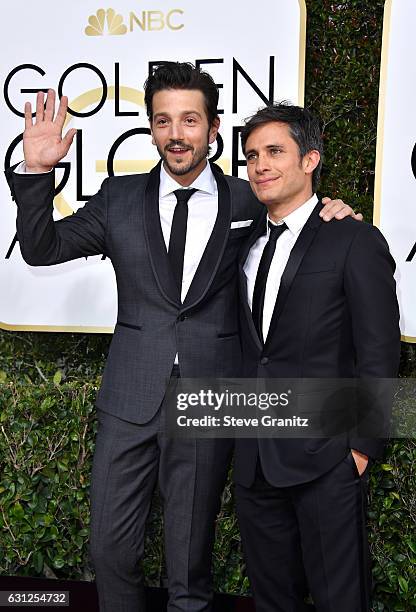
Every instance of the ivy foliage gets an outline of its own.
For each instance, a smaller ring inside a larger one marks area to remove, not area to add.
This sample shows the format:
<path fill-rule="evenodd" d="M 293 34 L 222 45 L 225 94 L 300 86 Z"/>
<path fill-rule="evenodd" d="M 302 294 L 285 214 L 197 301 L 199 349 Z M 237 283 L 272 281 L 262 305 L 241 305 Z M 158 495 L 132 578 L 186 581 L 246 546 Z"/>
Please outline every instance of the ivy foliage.
<path fill-rule="evenodd" d="M 325 149 L 323 178 L 320 191 L 332 197 L 339 197 L 363 213 L 367 221 L 372 222 L 378 95 L 384 0 L 342 0 L 336 1 L 326 0 L 316 1 L 307 1 L 308 27 L 306 61 L 305 104 L 321 117 Z"/>
<path fill-rule="evenodd" d="M 0 332 L 0 573 L 65 578 L 91 579 L 93 575 L 87 547 L 89 519 L 88 491 L 95 432 L 94 400 L 110 339 L 105 335 Z M 321 192 L 332 197 L 339 197 L 364 213 L 367 222 L 372 220 L 379 71 L 384 1 L 380 0 L 307 0 L 308 21 L 305 104 L 321 116 L 325 143 L 325 161 Z M 416 445 L 414 440 L 395 440 L 390 444 L 383 464 L 375 467 L 371 475 L 369 521 L 375 590 L 374 612 L 416 611 L 416 474 Z M 224 491 L 222 509 L 218 520 L 214 562 L 214 586 L 219 592 L 247 593 L 249 586 L 245 573 L 233 503 L 231 482 Z M 145 567 L 148 585 L 165 584 L 161 510 L 161 502 L 156 494 L 147 533 Z M 400 376 L 416 376 L 416 353 L 414 345 L 403 343 Z"/>

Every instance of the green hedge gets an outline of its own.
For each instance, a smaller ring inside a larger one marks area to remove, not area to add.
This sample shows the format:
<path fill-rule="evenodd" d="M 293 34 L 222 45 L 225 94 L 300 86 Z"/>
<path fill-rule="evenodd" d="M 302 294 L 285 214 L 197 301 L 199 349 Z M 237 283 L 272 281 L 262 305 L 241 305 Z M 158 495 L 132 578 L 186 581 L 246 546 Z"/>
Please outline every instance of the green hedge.
<path fill-rule="evenodd" d="M 86 383 L 61 381 L 61 371 L 51 372 L 49 381 L 38 384 L 30 383 L 27 373 L 19 381 L 11 380 L 2 369 L 0 388 L 0 574 L 41 575 L 62 578 L 91 579 L 92 571 L 88 556 L 88 487 L 95 433 L 94 400 L 99 378 Z M 373 470 L 371 478 L 370 521 L 370 538 L 374 561 L 374 575 L 377 596 L 375 610 L 414 610 L 416 588 L 416 539 L 414 530 L 416 514 L 416 446 L 414 441 L 396 441 L 390 445 L 384 463 Z M 233 508 L 232 491 L 229 483 L 223 495 L 223 506 L 218 522 L 214 564 L 215 587 L 219 592 L 248 593 L 248 584 L 241 558 L 240 541 Z M 163 558 L 162 527 L 159 498 L 155 497 L 152 515 L 147 531 L 145 571 L 149 585 L 162 585 L 165 575 Z"/>
<path fill-rule="evenodd" d="M 88 489 L 95 425 L 93 404 L 110 338 L 103 335 L 15 333 L 0 332 L 0 574 L 38 575 L 90 579 L 92 575 L 87 548 L 88 520 Z M 321 190 L 325 195 L 338 196 L 362 211 L 369 222 L 372 217 L 379 68 L 383 10 L 383 1 L 343 0 L 309 0 L 308 5 L 308 28 L 306 83 L 306 104 L 319 113 L 323 121 L 326 152 Z M 415 441 L 395 441 L 389 446 L 384 464 L 372 470 L 370 495 L 370 537 L 373 554 L 376 592 L 374 611 L 416 611 L 416 551 L 415 526 L 416 516 L 415 483 L 416 447 Z M 224 493 L 222 510 L 219 518 L 214 563 L 215 586 L 219 592 L 247 593 L 248 585 L 241 557 L 240 542 L 233 508 L 232 491 L 229 484 Z M 159 500 L 156 495 L 147 537 L 145 569 L 149 585 L 163 584 L 165 575 Z M 416 376 L 416 351 L 413 345 L 403 344 L 401 376 Z"/>

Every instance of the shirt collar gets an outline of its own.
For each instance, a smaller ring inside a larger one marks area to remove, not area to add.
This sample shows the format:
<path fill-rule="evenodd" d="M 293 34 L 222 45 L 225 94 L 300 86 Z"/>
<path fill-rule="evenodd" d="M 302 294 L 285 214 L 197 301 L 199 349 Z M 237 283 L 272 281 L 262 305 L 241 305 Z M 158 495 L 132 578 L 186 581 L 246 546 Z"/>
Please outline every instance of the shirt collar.
<path fill-rule="evenodd" d="M 211 195 L 217 195 L 217 185 L 209 162 L 207 162 L 205 167 L 203 170 L 188 188 L 194 188 Z M 173 179 L 166 171 L 162 162 L 160 173 L 160 178 L 159 197 L 163 198 L 171 194 L 178 189 L 183 189 L 183 186 Z"/>
<path fill-rule="evenodd" d="M 304 203 L 289 214 L 278 223 L 271 220 L 267 214 L 266 218 L 267 228 L 267 237 L 270 231 L 269 229 L 268 222 L 274 225 L 279 225 L 285 222 L 288 228 L 293 235 L 299 234 L 312 212 L 318 202 L 318 198 L 316 194 L 313 194 L 311 198 Z"/>

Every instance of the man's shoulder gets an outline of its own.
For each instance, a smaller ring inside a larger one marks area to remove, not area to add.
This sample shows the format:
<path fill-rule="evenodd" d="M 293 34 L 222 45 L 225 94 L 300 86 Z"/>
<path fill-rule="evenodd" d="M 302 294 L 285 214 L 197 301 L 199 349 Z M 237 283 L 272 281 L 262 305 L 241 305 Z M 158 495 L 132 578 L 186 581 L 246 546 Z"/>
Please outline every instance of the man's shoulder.
<path fill-rule="evenodd" d="M 109 177 L 106 179 L 111 187 L 119 188 L 123 188 L 127 186 L 136 186 L 145 185 L 147 182 L 149 177 L 149 173 L 142 173 L 140 174 L 122 175 Z"/>
<path fill-rule="evenodd" d="M 322 229 L 327 232 L 347 235 L 353 238 L 358 235 L 371 235 L 380 234 L 379 229 L 367 222 L 363 221 L 359 221 L 349 216 L 340 220 L 334 219 L 328 222 L 322 221 Z"/>
<path fill-rule="evenodd" d="M 129 194 L 137 194 L 140 198 L 145 189 L 148 181 L 149 173 L 145 173 L 141 174 L 137 174 L 113 176 L 107 177 L 103 182 L 100 189 L 111 199 L 127 196 Z"/>
<path fill-rule="evenodd" d="M 232 175 L 225 175 L 226 174 L 223 175 L 229 185 L 230 188 L 233 189 L 245 191 L 250 192 L 252 195 L 252 191 L 249 183 L 247 180 L 236 177 Z"/>
<path fill-rule="evenodd" d="M 332 220 L 328 222 L 322 222 L 321 230 L 331 245 L 336 249 L 346 249 L 348 253 L 376 249 L 389 250 L 388 243 L 380 230 L 376 226 L 364 221 L 358 221 L 350 217 L 347 217 L 341 220 Z"/>
<path fill-rule="evenodd" d="M 234 206 L 238 207 L 245 211 L 251 211 L 251 214 L 256 218 L 261 214 L 263 207 L 254 195 L 252 190 L 248 181 L 234 176 L 224 175 L 232 194 Z"/>

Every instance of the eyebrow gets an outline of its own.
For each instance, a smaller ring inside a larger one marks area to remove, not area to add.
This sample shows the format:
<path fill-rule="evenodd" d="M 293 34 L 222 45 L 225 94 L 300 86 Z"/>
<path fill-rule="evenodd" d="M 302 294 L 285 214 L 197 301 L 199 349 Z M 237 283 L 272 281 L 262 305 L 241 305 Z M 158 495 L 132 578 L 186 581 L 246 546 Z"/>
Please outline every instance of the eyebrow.
<path fill-rule="evenodd" d="M 202 116 L 198 111 L 194 110 L 187 110 L 180 113 L 184 116 L 187 115 L 192 114 L 196 115 L 201 118 Z M 155 114 L 154 113 L 153 118 L 155 118 L 161 116 L 170 116 L 169 112 L 159 112 Z"/>
<path fill-rule="evenodd" d="M 266 145 L 266 147 L 267 149 L 280 148 L 284 149 L 284 145 L 282 144 L 268 144 L 270 145 Z M 245 152 L 245 156 L 249 155 L 251 153 L 256 153 L 258 152 L 257 149 L 251 148 L 253 149 L 248 150 Z"/>

